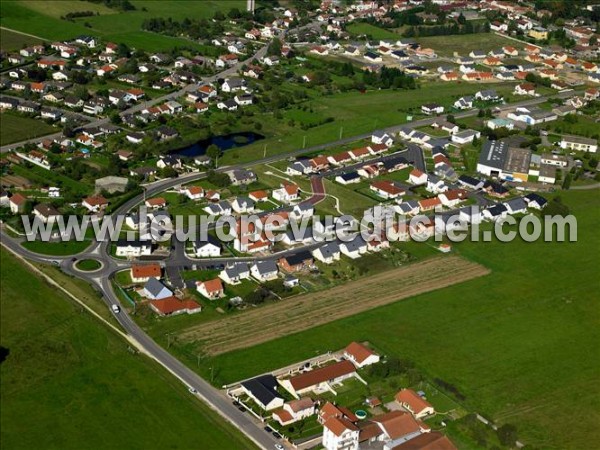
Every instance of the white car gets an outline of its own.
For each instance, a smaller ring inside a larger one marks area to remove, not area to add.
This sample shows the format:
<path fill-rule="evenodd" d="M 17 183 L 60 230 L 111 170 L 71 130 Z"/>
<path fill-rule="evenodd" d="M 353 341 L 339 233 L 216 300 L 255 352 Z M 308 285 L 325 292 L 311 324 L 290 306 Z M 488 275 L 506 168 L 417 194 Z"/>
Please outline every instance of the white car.
<path fill-rule="evenodd" d="M 285 450 L 283 446 L 284 445 L 279 444 L 275 444 L 275 448 L 278 450 Z"/>
<path fill-rule="evenodd" d="M 113 313 L 118 314 L 120 311 L 121 310 L 119 306 L 115 304 L 114 304 L 110 306 L 112 307 L 111 308 L 113 312 Z"/>

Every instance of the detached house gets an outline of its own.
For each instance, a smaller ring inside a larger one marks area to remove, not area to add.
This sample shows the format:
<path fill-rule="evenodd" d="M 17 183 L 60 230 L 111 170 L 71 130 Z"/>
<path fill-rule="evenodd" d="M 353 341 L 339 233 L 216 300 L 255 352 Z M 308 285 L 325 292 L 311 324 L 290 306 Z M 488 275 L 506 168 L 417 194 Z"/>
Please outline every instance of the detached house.
<path fill-rule="evenodd" d="M 435 411 L 433 406 L 423 398 L 411 389 L 403 389 L 395 395 L 395 399 L 401 406 L 412 414 L 417 420 L 435 414 Z"/>
<path fill-rule="evenodd" d="M 224 289 L 221 280 L 218 278 L 205 281 L 200 281 L 196 282 L 196 289 L 201 295 L 210 300 L 213 300 L 221 298 L 224 296 Z"/>
<path fill-rule="evenodd" d="M 377 363 L 380 361 L 380 357 L 371 350 L 362 344 L 356 342 L 352 342 L 345 348 L 344 353 L 344 357 L 349 360 L 358 368 L 362 368 L 369 365 Z"/>

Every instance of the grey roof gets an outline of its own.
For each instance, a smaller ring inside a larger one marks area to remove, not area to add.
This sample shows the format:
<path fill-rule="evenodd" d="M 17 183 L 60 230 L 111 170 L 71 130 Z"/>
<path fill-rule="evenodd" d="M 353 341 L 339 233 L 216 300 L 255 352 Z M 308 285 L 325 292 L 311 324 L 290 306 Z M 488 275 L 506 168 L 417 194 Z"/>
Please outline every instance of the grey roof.
<path fill-rule="evenodd" d="M 508 210 L 515 211 L 523 210 L 527 208 L 527 205 L 524 199 L 520 197 L 509 200 L 503 204 L 507 207 Z"/>
<path fill-rule="evenodd" d="M 418 202 L 415 200 L 409 200 L 400 204 L 399 207 L 404 213 L 407 213 L 417 208 L 418 208 Z"/>
<path fill-rule="evenodd" d="M 277 392 L 278 383 L 275 377 L 271 375 L 263 375 L 243 382 L 240 384 L 265 406 L 275 399 L 282 398 Z"/>
<path fill-rule="evenodd" d="M 488 89 L 490 90 L 483 90 L 479 92 L 481 96 L 486 97 L 490 97 L 494 98 L 499 96 L 498 95 L 496 91 L 492 89 Z"/>
<path fill-rule="evenodd" d="M 543 197 L 536 193 L 530 193 L 524 197 L 524 199 L 527 203 L 535 201 L 541 207 L 543 207 L 547 202 L 547 200 Z"/>
<path fill-rule="evenodd" d="M 502 204 L 497 204 L 487 209 L 493 218 L 494 217 L 498 216 L 507 211 L 507 207 Z"/>
<path fill-rule="evenodd" d="M 338 253 L 340 252 L 339 245 L 337 242 L 329 242 L 324 245 L 320 247 L 319 248 L 320 251 L 324 258 L 332 257 L 333 255 Z"/>
<path fill-rule="evenodd" d="M 357 235 L 353 240 L 346 242 L 344 242 L 340 245 L 344 245 L 349 252 L 357 251 L 365 246 L 366 246 L 366 242 L 364 239 L 361 235 Z"/>
<path fill-rule="evenodd" d="M 340 177 L 345 181 L 352 181 L 352 180 L 360 178 L 360 175 L 356 172 L 351 172 L 349 173 L 341 174 Z"/>
<path fill-rule="evenodd" d="M 216 238 L 209 234 L 209 235 L 206 236 L 206 239 L 202 239 L 198 238 L 194 243 L 195 248 L 202 248 L 206 246 L 211 244 L 220 248 L 221 248 L 221 244 Z"/>
<path fill-rule="evenodd" d="M 501 170 L 503 169 L 508 152 L 508 146 L 505 142 L 488 140 L 483 144 L 478 163 Z"/>
<path fill-rule="evenodd" d="M 239 262 L 235 262 L 237 263 L 234 263 L 230 266 L 225 267 L 224 271 L 227 275 L 228 277 L 233 279 L 238 277 L 242 274 L 244 273 L 248 273 L 249 271 L 247 263 Z"/>
<path fill-rule="evenodd" d="M 459 182 L 467 186 L 475 187 L 481 183 L 481 180 L 475 178 L 468 175 L 462 174 L 458 179 Z"/>
<path fill-rule="evenodd" d="M 265 274 L 278 271 L 278 269 L 275 261 L 271 260 L 262 260 L 260 261 L 256 261 L 255 265 L 259 274 Z"/>
<path fill-rule="evenodd" d="M 298 229 L 298 233 L 294 233 L 294 230 L 289 230 L 286 234 L 290 241 L 303 241 L 303 240 L 312 238 L 313 233 L 312 232 L 312 227 L 307 227 L 303 229 L 302 228 Z"/>
<path fill-rule="evenodd" d="M 166 289 L 169 293 L 170 296 L 172 293 L 168 288 L 157 279 L 152 277 L 148 280 L 144 286 L 144 289 L 153 297 L 157 297 L 162 292 Z"/>

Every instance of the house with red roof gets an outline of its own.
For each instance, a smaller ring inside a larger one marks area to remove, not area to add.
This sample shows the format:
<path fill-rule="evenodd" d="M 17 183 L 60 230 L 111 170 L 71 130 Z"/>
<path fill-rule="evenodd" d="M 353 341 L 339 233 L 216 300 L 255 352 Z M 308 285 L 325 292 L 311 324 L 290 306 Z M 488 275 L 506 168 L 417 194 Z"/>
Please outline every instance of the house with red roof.
<path fill-rule="evenodd" d="M 100 195 L 88 197 L 82 201 L 82 205 L 91 212 L 95 213 L 100 211 L 106 208 L 109 203 L 107 199 Z"/>
<path fill-rule="evenodd" d="M 190 314 L 201 312 L 202 306 L 192 299 L 185 299 L 181 300 L 174 296 L 170 296 L 162 299 L 150 301 L 149 304 L 150 308 L 157 314 L 161 316 L 172 316 L 185 313 Z"/>
<path fill-rule="evenodd" d="M 290 203 L 299 199 L 299 195 L 300 189 L 298 185 L 289 183 L 285 183 L 281 188 L 272 191 L 272 196 L 274 199 L 283 203 Z"/>
<path fill-rule="evenodd" d="M 149 199 L 145 201 L 145 207 L 157 210 L 155 209 L 163 208 L 165 207 L 167 203 L 165 199 L 161 197 L 159 197 L 155 198 Z"/>
<path fill-rule="evenodd" d="M 435 414 L 434 407 L 422 397 L 414 391 L 410 389 L 403 389 L 396 394 L 395 399 L 401 406 L 412 414 L 415 418 L 420 419 Z"/>
<path fill-rule="evenodd" d="M 130 276 L 133 283 L 143 283 L 147 282 L 151 278 L 157 278 L 159 281 L 162 275 L 162 271 L 161 267 L 157 262 L 152 264 L 135 264 L 131 266 L 130 272 Z"/>
<path fill-rule="evenodd" d="M 370 189 L 376 193 L 379 196 L 385 199 L 393 199 L 398 197 L 404 195 L 406 191 L 402 188 L 398 186 L 395 182 L 388 180 L 379 180 L 374 182 L 370 185 Z"/>
<path fill-rule="evenodd" d="M 358 368 L 360 368 L 380 362 L 380 357 L 370 349 L 364 345 L 360 343 L 356 342 L 351 342 L 344 350 L 344 357 L 351 361 Z"/>
<path fill-rule="evenodd" d="M 204 281 L 200 281 L 196 282 L 196 289 L 201 295 L 210 300 L 213 300 L 221 298 L 224 296 L 224 288 L 220 278 L 215 278 L 210 280 Z"/>
<path fill-rule="evenodd" d="M 300 399 L 289 401 L 284 404 L 282 409 L 275 411 L 271 417 L 276 420 L 283 426 L 308 418 L 316 413 L 316 403 L 309 397 L 304 397 Z"/>

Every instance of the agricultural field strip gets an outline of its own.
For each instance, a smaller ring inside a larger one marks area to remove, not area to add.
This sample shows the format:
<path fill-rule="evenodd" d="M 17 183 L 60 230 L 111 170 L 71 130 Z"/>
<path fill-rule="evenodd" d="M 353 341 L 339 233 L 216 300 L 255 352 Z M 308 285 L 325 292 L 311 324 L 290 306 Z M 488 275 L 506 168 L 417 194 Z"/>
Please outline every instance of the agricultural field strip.
<path fill-rule="evenodd" d="M 406 267 L 383 272 L 365 279 L 348 283 L 322 292 L 304 295 L 229 318 L 188 328 L 179 334 L 179 339 L 185 342 L 198 341 L 205 343 L 204 351 L 213 355 L 251 346 L 361 312 L 396 301 L 486 275 L 490 272 L 487 268 L 457 256 L 447 257 L 440 256 Z"/>

